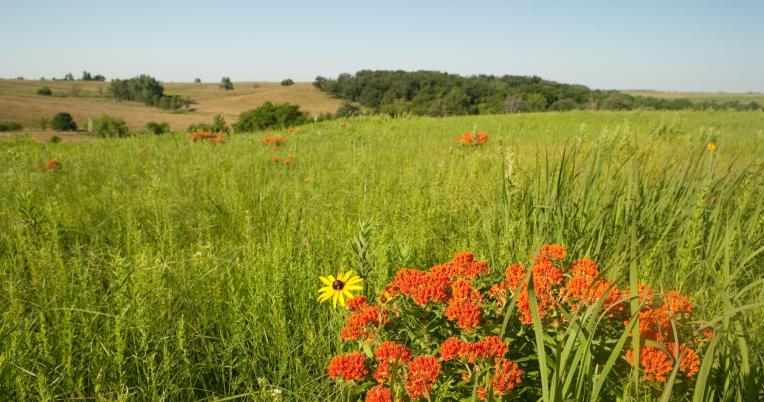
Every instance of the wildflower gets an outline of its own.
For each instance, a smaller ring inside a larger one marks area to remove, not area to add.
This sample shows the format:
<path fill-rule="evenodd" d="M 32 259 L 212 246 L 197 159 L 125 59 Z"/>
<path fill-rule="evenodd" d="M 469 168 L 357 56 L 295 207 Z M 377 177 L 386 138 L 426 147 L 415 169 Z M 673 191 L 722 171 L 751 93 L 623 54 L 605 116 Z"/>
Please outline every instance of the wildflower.
<path fill-rule="evenodd" d="M 294 160 L 294 157 L 291 155 L 287 155 L 289 156 L 285 159 L 284 159 L 283 163 L 287 165 L 291 164 Z"/>
<path fill-rule="evenodd" d="M 442 361 L 448 361 L 452 360 L 457 357 L 461 354 L 463 349 L 469 344 L 455 337 L 450 337 L 443 342 L 440 347 L 439 352 Z"/>
<path fill-rule="evenodd" d="M 222 137 L 216 137 L 208 139 L 208 142 L 213 143 L 221 143 L 221 144 L 226 142 L 226 139 Z"/>
<path fill-rule="evenodd" d="M 502 283 L 492 285 L 488 292 L 489 298 L 493 299 L 499 307 L 503 307 L 506 305 L 508 293 L 506 283 L 502 281 Z"/>
<path fill-rule="evenodd" d="M 271 159 L 271 160 L 273 163 L 277 163 L 281 160 L 280 158 L 276 156 L 272 156 Z"/>
<path fill-rule="evenodd" d="M 140 153 L 144 154 L 150 152 L 151 150 L 151 148 L 149 147 L 142 147 Z"/>
<path fill-rule="evenodd" d="M 319 294 L 318 301 L 322 303 L 331 299 L 333 300 L 333 306 L 336 307 L 338 300 L 341 306 L 345 306 L 345 298 L 349 298 L 353 297 L 352 291 L 361 290 L 362 279 L 358 276 L 352 275 L 352 271 L 348 271 L 344 274 L 340 271 L 336 278 L 330 274 L 328 277 L 321 276 L 320 279 L 326 286 L 319 289 Z"/>
<path fill-rule="evenodd" d="M 368 374 L 368 371 L 366 367 L 366 360 L 363 354 L 359 352 L 354 352 L 344 355 L 339 355 L 332 358 L 328 366 L 328 372 L 329 376 L 335 379 L 342 377 L 344 379 L 348 381 L 357 380 Z"/>
<path fill-rule="evenodd" d="M 347 299 L 347 308 L 352 312 L 356 312 L 368 306 L 369 306 L 366 297 L 360 295 Z"/>
<path fill-rule="evenodd" d="M 663 301 L 664 305 L 672 315 L 682 316 L 687 319 L 691 314 L 693 312 L 694 306 L 689 300 L 688 298 L 677 291 L 670 291 L 663 296 Z"/>
<path fill-rule="evenodd" d="M 407 268 L 397 271 L 390 285 L 384 291 L 389 294 L 391 298 L 396 296 L 399 292 L 405 295 L 410 295 L 413 290 L 423 281 L 426 273 L 423 271 Z"/>
<path fill-rule="evenodd" d="M 411 353 L 405 346 L 391 341 L 385 341 L 377 347 L 374 353 L 375 357 L 378 361 L 390 362 L 393 363 L 398 361 L 407 362 L 411 359 Z"/>
<path fill-rule="evenodd" d="M 700 359 L 698 353 L 691 349 L 683 346 L 680 364 L 680 370 L 688 377 L 692 377 L 696 375 L 699 370 L 700 364 Z"/>
<path fill-rule="evenodd" d="M 56 160 L 48 160 L 43 166 L 44 171 L 45 170 L 57 170 L 62 168 L 62 167 L 61 163 Z"/>
<path fill-rule="evenodd" d="M 639 353 L 640 365 L 643 372 L 645 380 L 650 381 L 665 382 L 667 378 L 667 374 L 671 372 L 673 367 L 670 357 L 666 352 L 660 349 L 649 346 L 642 346 Z M 632 348 L 626 351 L 626 358 L 630 364 L 634 365 L 634 353 Z"/>
<path fill-rule="evenodd" d="M 464 344 L 459 353 L 459 356 L 470 362 L 474 362 L 479 359 L 488 359 L 493 358 L 497 360 L 504 357 L 508 350 L 508 346 L 502 339 L 497 336 L 488 336 L 476 342 Z"/>
<path fill-rule="evenodd" d="M 478 325 L 481 312 L 480 302 L 484 299 L 478 291 L 474 289 L 471 282 L 467 280 L 461 280 L 456 282 L 451 286 L 452 296 L 445 311 L 445 315 L 449 320 L 456 321 L 458 326 L 468 332 Z"/>
<path fill-rule="evenodd" d="M 507 284 L 510 290 L 515 291 L 519 288 L 526 274 L 525 267 L 521 264 L 517 263 L 509 266 L 505 272 Z"/>
<path fill-rule="evenodd" d="M 717 144 L 713 142 L 709 142 L 707 145 L 707 149 L 712 152 L 716 150 L 717 146 Z"/>
<path fill-rule="evenodd" d="M 515 389 L 518 384 L 520 384 L 523 372 L 516 363 L 505 359 L 496 359 L 492 381 L 492 390 L 496 398 L 501 399 L 502 395 L 504 395 Z M 487 400 L 487 391 L 480 385 L 479 395 L 482 400 Z"/>
<path fill-rule="evenodd" d="M 349 316 L 347 321 L 341 331 L 341 335 L 344 340 L 352 340 L 365 339 L 371 336 L 371 329 L 383 325 L 386 321 L 386 316 L 382 310 L 377 306 L 367 305 L 358 308 L 356 312 Z"/>
<path fill-rule="evenodd" d="M 383 385 L 376 385 L 369 390 L 366 395 L 365 402 L 392 402 L 391 390 Z"/>
<path fill-rule="evenodd" d="M 405 383 L 405 387 L 410 398 L 415 399 L 422 397 L 429 398 L 429 391 L 434 383 L 437 379 L 440 373 L 441 368 L 440 364 L 435 357 L 429 356 L 418 356 L 408 363 L 409 374 Z"/>
<path fill-rule="evenodd" d="M 286 138 L 279 136 L 266 136 L 261 139 L 262 144 L 274 144 L 274 146 L 278 146 L 286 142 Z"/>
<path fill-rule="evenodd" d="M 599 275 L 599 271 L 597 265 L 593 260 L 589 259 L 581 259 L 574 262 L 571 267 L 571 275 L 574 277 L 593 279 Z"/>
<path fill-rule="evenodd" d="M 429 303 L 439 303 L 447 301 L 448 291 L 451 283 L 448 277 L 444 275 L 441 275 L 437 272 L 427 272 L 417 286 L 411 290 L 411 298 L 418 306 L 423 306 Z"/>

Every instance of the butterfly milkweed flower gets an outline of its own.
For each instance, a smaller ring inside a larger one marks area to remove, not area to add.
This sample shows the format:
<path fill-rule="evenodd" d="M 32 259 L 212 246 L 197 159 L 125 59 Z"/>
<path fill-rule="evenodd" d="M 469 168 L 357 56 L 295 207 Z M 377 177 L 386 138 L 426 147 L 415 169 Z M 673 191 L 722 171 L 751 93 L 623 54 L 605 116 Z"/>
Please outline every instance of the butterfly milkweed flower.
<path fill-rule="evenodd" d="M 48 160 L 43 166 L 44 171 L 45 170 L 57 170 L 62 168 L 61 164 L 59 161 L 55 160 Z"/>
<path fill-rule="evenodd" d="M 441 365 L 435 357 L 429 356 L 418 356 L 408 363 L 409 374 L 405 384 L 406 390 L 411 399 L 416 400 L 421 397 L 429 398 L 429 392 L 432 386 L 436 382 L 441 370 Z"/>
<path fill-rule="evenodd" d="M 353 296 L 352 292 L 362 290 L 361 282 L 363 281 L 359 276 L 353 275 L 351 270 L 343 274 L 343 271 L 338 272 L 337 277 L 330 275 L 326 277 L 322 276 L 320 278 L 325 286 L 319 289 L 319 294 L 318 301 L 322 303 L 331 299 L 335 308 L 338 301 L 343 308 L 345 305 L 345 298 L 351 299 Z"/>
<path fill-rule="evenodd" d="M 354 352 L 348 354 L 335 356 L 331 360 L 327 369 L 329 376 L 333 378 L 333 379 L 342 378 L 347 381 L 359 380 L 369 373 L 366 367 L 366 359 L 362 353 L 358 352 Z"/>
<path fill-rule="evenodd" d="M 378 385 L 373 387 L 367 392 L 365 402 L 392 402 L 391 390 L 383 385 Z"/>

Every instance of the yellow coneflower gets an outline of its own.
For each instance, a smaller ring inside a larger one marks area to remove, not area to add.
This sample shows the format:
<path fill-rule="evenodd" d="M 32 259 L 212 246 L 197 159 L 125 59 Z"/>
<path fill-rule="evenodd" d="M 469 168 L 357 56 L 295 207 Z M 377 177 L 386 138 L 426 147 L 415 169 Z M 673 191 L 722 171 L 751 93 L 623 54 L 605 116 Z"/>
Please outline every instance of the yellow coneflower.
<path fill-rule="evenodd" d="M 713 142 L 709 142 L 707 145 L 707 149 L 710 151 L 715 151 L 717 147 L 717 144 Z"/>
<path fill-rule="evenodd" d="M 338 272 L 337 277 L 330 275 L 327 277 L 321 276 L 320 279 L 325 286 L 319 289 L 319 293 L 318 302 L 322 303 L 331 299 L 333 302 L 333 307 L 336 307 L 338 300 L 341 306 L 345 306 L 345 298 L 352 298 L 353 296 L 352 292 L 355 291 L 362 290 L 362 279 L 356 275 L 352 275 L 352 270 L 343 274 L 343 271 Z"/>

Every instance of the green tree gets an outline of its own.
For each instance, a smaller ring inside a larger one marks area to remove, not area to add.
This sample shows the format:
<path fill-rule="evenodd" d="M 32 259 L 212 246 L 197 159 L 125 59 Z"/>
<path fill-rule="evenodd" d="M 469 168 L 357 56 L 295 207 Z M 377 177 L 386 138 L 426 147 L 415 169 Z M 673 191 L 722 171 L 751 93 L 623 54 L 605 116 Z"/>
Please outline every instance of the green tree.
<path fill-rule="evenodd" d="M 129 131 L 128 127 L 122 118 L 112 117 L 104 114 L 92 119 L 92 123 L 89 128 L 90 128 L 91 134 L 101 137 L 126 137 Z"/>
<path fill-rule="evenodd" d="M 220 84 L 219 85 L 220 88 L 226 90 L 233 90 L 234 86 L 230 78 L 228 77 L 223 77 Z"/>
<path fill-rule="evenodd" d="M 237 132 L 253 132 L 259 130 L 274 128 L 280 129 L 302 124 L 308 122 L 308 115 L 300 110 L 299 106 L 286 103 L 276 104 L 266 101 L 260 107 L 243 112 L 239 115 L 239 119 L 234 126 Z"/>
<path fill-rule="evenodd" d="M 539 93 L 529 93 L 524 98 L 524 102 L 527 107 L 529 111 L 536 112 L 541 111 L 545 111 L 547 106 L 547 98 L 543 94 Z"/>
<path fill-rule="evenodd" d="M 152 121 L 145 124 L 144 130 L 147 134 L 151 134 L 158 135 L 170 132 L 171 128 L 167 122 L 163 122 L 159 123 Z"/>
<path fill-rule="evenodd" d="M 294 82 L 293 80 L 288 78 L 281 81 L 281 86 L 290 86 L 294 84 Z"/>
<path fill-rule="evenodd" d="M 66 112 L 59 112 L 53 117 L 50 123 L 52 129 L 59 131 L 76 131 L 77 127 L 76 123 L 70 114 Z"/>
<path fill-rule="evenodd" d="M 44 96 L 51 96 L 52 94 L 52 92 L 50 88 L 46 87 L 41 87 L 43 88 L 38 89 L 36 93 L 39 95 Z"/>

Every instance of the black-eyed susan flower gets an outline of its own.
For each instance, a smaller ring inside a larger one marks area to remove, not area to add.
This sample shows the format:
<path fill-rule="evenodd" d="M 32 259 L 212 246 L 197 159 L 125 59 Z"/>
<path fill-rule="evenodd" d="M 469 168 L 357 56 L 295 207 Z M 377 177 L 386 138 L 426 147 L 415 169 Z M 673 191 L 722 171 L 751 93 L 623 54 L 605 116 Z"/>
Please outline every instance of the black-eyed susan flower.
<path fill-rule="evenodd" d="M 717 147 L 717 144 L 713 142 L 709 142 L 707 145 L 707 149 L 710 151 L 715 151 Z"/>
<path fill-rule="evenodd" d="M 362 290 L 362 280 L 359 276 L 353 275 L 351 270 L 343 274 L 343 271 L 338 272 L 337 277 L 330 275 L 326 277 L 322 276 L 319 278 L 325 286 L 319 289 L 319 294 L 318 301 L 322 303 L 331 299 L 335 308 L 339 300 L 340 306 L 345 306 L 345 298 L 353 298 L 352 292 Z"/>

